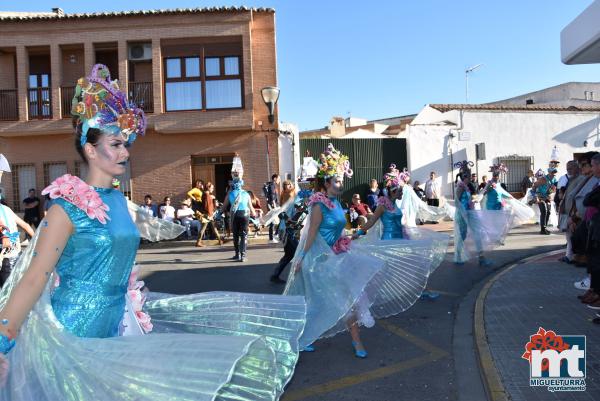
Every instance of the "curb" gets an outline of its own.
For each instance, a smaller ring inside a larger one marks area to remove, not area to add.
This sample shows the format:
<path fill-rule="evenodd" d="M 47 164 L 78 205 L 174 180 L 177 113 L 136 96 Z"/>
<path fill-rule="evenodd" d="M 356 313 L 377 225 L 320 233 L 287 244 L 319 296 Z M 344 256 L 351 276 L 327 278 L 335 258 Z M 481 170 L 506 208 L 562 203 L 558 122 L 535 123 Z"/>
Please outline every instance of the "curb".
<path fill-rule="evenodd" d="M 490 290 L 494 283 L 504 275 L 519 265 L 523 264 L 555 254 L 565 251 L 561 249 L 542 253 L 525 258 L 518 262 L 509 265 L 493 276 L 489 279 L 481 290 L 476 300 L 474 314 L 474 330 L 475 346 L 481 373 L 483 384 L 489 400 L 494 401 L 507 401 L 510 399 L 502 382 L 499 372 L 496 367 L 494 362 L 488 345 L 484 319 L 485 301 Z"/>

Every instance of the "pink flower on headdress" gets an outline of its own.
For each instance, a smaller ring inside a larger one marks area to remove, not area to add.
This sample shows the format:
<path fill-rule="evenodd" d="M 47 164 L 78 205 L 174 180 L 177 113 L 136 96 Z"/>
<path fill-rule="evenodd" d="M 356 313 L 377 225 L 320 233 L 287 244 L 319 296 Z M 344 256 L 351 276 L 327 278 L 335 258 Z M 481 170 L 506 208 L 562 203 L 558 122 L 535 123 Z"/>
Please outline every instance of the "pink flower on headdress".
<path fill-rule="evenodd" d="M 332 247 L 332 249 L 335 254 L 339 254 L 348 251 L 352 242 L 351 238 L 346 236 L 342 236 L 336 241 Z"/>
<path fill-rule="evenodd" d="M 499 164 L 494 164 L 491 166 L 489 171 L 495 173 L 507 173 L 508 171 L 508 169 L 505 164 L 501 163 Z"/>
<path fill-rule="evenodd" d="M 51 199 L 63 198 L 85 212 L 88 217 L 92 219 L 97 219 L 100 223 L 105 224 L 110 219 L 106 213 L 110 210 L 109 206 L 104 203 L 99 195 L 94 189 L 79 178 L 69 174 L 65 174 L 57 179 L 42 191 L 42 195 L 49 195 Z"/>
<path fill-rule="evenodd" d="M 399 179 L 407 183 L 410 181 L 410 175 L 409 171 L 405 168 L 399 175 Z"/>
<path fill-rule="evenodd" d="M 393 164 L 390 164 L 389 171 L 385 174 L 383 179 L 384 181 L 384 185 L 387 187 L 398 187 L 400 184 L 400 173 L 395 164 L 391 163 Z"/>
<path fill-rule="evenodd" d="M 320 192 L 315 192 L 309 199 L 308 205 L 309 207 L 315 204 L 320 203 L 324 204 L 327 208 L 331 210 L 335 208 L 334 204 L 324 193 Z"/>

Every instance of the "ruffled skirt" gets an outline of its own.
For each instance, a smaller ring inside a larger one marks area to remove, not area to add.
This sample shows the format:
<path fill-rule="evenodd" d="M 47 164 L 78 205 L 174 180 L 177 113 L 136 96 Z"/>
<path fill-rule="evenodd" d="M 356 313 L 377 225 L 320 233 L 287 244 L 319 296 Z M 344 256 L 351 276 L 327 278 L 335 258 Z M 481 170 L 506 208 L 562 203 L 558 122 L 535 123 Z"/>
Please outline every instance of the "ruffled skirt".
<path fill-rule="evenodd" d="M 473 257 L 502 245 L 513 223 L 514 216 L 511 211 L 507 209 L 499 210 L 465 210 L 461 208 L 457 208 L 454 223 L 454 236 L 455 252 L 454 261 L 458 263 L 463 263 Z"/>
<path fill-rule="evenodd" d="M 298 356 L 298 340 L 303 330 L 305 319 L 305 304 L 303 298 L 256 294 L 222 293 L 208 293 L 183 296 L 152 295 L 144 310 L 153 315 L 154 331 L 147 335 L 106 338 L 82 338 L 70 334 L 54 316 L 47 288 L 23 326 L 14 349 L 8 355 L 10 366 L 6 385 L 0 389 L 0 400 L 26 400 L 45 401 L 68 400 L 110 401 L 123 400 L 236 400 L 278 400 L 293 372 Z"/>
<path fill-rule="evenodd" d="M 384 318 L 404 311 L 409 308 L 418 300 L 426 286 L 428 277 L 441 262 L 446 251 L 448 236 L 440 234 L 429 237 L 424 234 L 419 238 L 416 230 L 412 231 L 415 239 L 403 239 L 379 240 L 379 230 L 375 229 L 370 230 L 368 235 L 352 242 L 350 250 L 336 255 L 319 233 L 303 260 L 301 270 L 295 274 L 292 268 L 283 294 L 305 296 L 307 305 L 307 323 L 300 341 L 300 347 L 307 346 L 320 338 L 329 337 L 346 330 L 349 324 L 357 323 L 369 327 L 374 324 L 374 318 Z"/>

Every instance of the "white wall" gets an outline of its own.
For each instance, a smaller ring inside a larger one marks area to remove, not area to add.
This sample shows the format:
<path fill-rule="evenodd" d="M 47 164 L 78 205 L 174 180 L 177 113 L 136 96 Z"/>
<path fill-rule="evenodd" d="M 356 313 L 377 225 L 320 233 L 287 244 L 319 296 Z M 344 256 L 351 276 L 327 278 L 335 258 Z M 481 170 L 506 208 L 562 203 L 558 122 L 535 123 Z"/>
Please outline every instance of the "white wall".
<path fill-rule="evenodd" d="M 573 153 L 581 153 L 598 149 L 600 145 L 600 114 L 587 112 L 520 112 L 468 111 L 463 112 L 463 132 L 470 132 L 470 141 L 460 141 L 455 125 L 410 125 L 407 130 L 408 140 L 409 167 L 412 179 L 422 181 L 428 177 L 430 171 L 435 171 L 442 177 L 443 191 L 446 196 L 452 195 L 454 177 L 458 170 L 451 168 L 450 150 L 452 150 L 454 162 L 465 160 L 475 161 L 475 143 L 485 143 L 487 159 L 479 162 L 479 178 L 488 171 L 490 166 L 500 157 L 514 155 L 534 157 L 534 169 L 547 168 L 553 146 L 557 146 L 560 152 L 561 170 L 559 174 L 563 173 L 567 161 L 573 159 Z M 587 147 L 582 146 L 585 140 L 589 141 Z M 453 133 L 455 137 L 449 139 L 449 133 Z"/>
<path fill-rule="evenodd" d="M 288 123 L 280 123 L 279 126 L 280 131 L 286 131 L 291 133 L 291 135 L 284 135 L 280 134 L 278 138 L 279 166 L 278 172 L 283 180 L 290 176 L 295 180 L 297 172 L 300 166 L 300 144 L 298 127 L 294 124 Z"/>

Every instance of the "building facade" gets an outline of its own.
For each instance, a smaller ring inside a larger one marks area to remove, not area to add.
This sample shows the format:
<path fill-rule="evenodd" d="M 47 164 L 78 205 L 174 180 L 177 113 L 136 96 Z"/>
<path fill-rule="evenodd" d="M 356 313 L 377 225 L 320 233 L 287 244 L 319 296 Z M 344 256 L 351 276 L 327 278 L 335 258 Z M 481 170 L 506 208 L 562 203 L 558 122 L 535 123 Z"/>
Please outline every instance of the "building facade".
<path fill-rule="evenodd" d="M 561 163 L 559 174 L 564 174 L 566 162 L 600 146 L 600 106 L 575 107 L 571 106 L 532 104 L 493 105 L 489 104 L 433 104 L 426 106 L 408 126 L 408 161 L 412 179 L 424 181 L 433 170 L 441 177 L 444 196 L 452 197 L 455 177 L 459 170 L 453 164 L 465 160 L 474 161 L 473 172 L 478 174 L 479 180 L 484 175 L 490 176 L 488 172 L 492 164 L 502 162 L 508 166 L 509 172 L 501 178 L 511 192 L 519 192 L 521 182 L 528 170 L 547 169 L 554 146 L 558 149 Z"/>
<path fill-rule="evenodd" d="M 260 194 L 262 185 L 278 167 L 277 107 L 274 125 L 268 122 L 268 110 L 261 97 L 262 87 L 277 86 L 274 9 L 228 7 L 196 9 L 155 10 L 93 14 L 64 14 L 59 8 L 50 13 L 0 13 L 0 150 L 10 161 L 13 171 L 3 177 L 4 196 L 17 211 L 29 188 L 43 188 L 59 175 L 66 173 L 85 175 L 86 167 L 75 151 L 70 111 L 74 88 L 78 78 L 89 74 L 94 63 L 102 63 L 109 67 L 112 77 L 147 114 L 148 127 L 145 138 L 139 138 L 131 149 L 129 171 L 121 179 L 123 190 L 139 203 L 147 193 L 158 200 L 167 195 L 181 200 L 197 178 L 215 183 L 218 198 L 224 196 L 234 153 L 239 153 L 245 165 L 246 186 Z"/>

